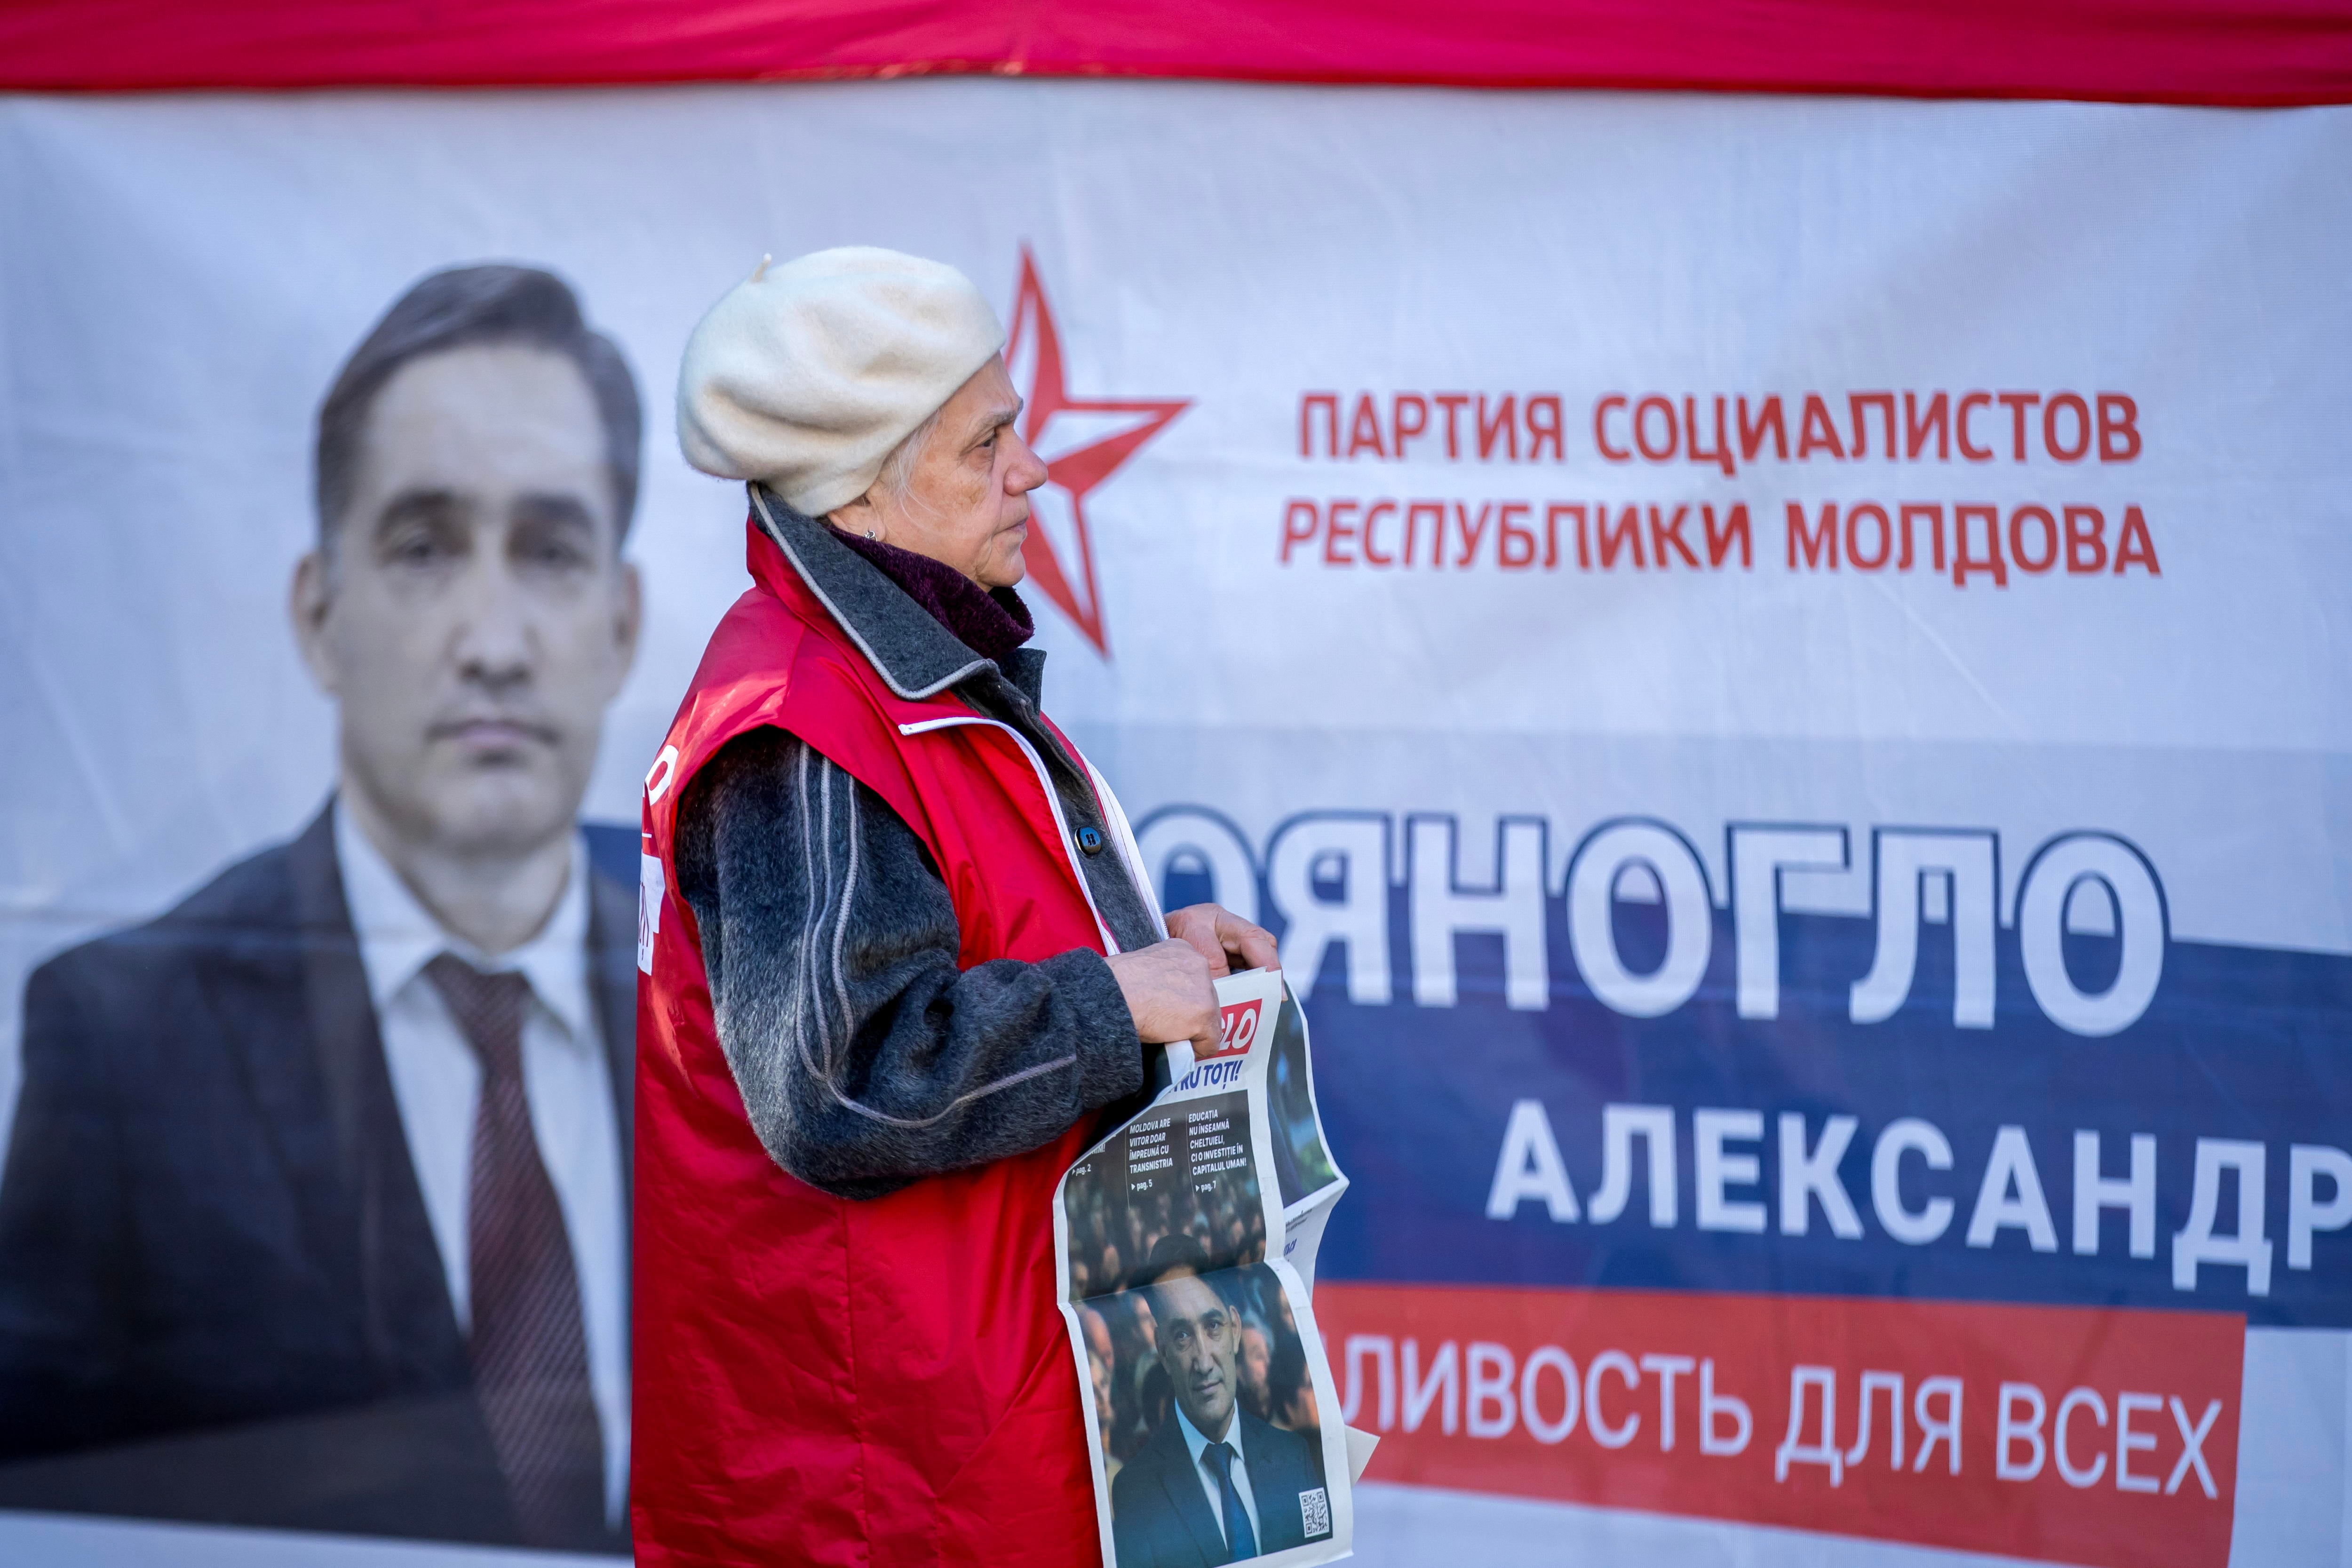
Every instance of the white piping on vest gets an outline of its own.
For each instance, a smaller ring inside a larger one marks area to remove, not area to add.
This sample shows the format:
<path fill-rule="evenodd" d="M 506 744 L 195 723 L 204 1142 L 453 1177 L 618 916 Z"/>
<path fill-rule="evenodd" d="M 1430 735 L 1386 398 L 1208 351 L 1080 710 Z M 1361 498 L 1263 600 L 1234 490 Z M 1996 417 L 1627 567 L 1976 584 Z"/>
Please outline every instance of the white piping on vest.
<path fill-rule="evenodd" d="M 830 953 L 835 990 L 843 1014 L 845 1037 L 855 1038 L 855 1021 L 844 974 L 844 953 L 846 928 L 854 902 L 858 877 L 859 831 L 856 784 L 845 774 L 845 796 L 848 819 L 846 871 L 840 897 L 840 912 L 835 921 Z M 836 769 L 826 758 L 824 797 L 827 824 L 827 870 L 831 865 L 830 803 L 832 777 Z"/>
<path fill-rule="evenodd" d="M 952 727 L 976 725 L 1000 730 L 1015 742 L 1033 768 L 1055 825 L 1067 860 L 1104 942 L 1107 953 L 1117 954 L 1122 951 L 1097 906 L 1060 804 L 1043 759 L 1029 740 L 1010 724 L 973 715 L 961 715 L 898 725 L 900 734 L 910 737 Z"/>
<path fill-rule="evenodd" d="M 1083 754 L 1078 759 L 1086 769 L 1112 832 L 1112 837 L 1151 918 L 1155 931 L 1162 941 L 1169 937 L 1159 894 L 1146 869 L 1128 817 L 1108 781 Z"/>
<path fill-rule="evenodd" d="M 795 784 L 803 836 L 803 863 L 808 878 L 803 936 L 793 959 L 793 1031 L 805 1068 L 818 1081 L 832 1085 L 832 1066 L 828 1022 L 820 1005 L 816 1011 L 815 1026 L 819 1036 L 817 1056 L 810 1056 L 809 998 L 814 984 L 810 966 L 811 951 L 821 930 L 817 863 L 812 836 L 812 816 L 808 807 L 808 760 L 813 749 L 803 745 L 796 761 Z M 829 823 L 817 823 L 817 829 L 829 832 Z M 829 872 L 824 879 L 829 894 Z"/>

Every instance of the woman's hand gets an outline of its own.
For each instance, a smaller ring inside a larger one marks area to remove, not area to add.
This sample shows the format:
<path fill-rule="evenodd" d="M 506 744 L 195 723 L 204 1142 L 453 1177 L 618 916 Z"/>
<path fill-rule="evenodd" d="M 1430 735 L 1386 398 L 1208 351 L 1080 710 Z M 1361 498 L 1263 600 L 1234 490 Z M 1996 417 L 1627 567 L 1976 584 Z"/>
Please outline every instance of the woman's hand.
<path fill-rule="evenodd" d="M 1209 964 L 1196 946 L 1185 941 L 1171 939 L 1137 951 L 1108 956 L 1108 963 L 1128 1005 L 1139 1038 L 1148 1044 L 1166 1044 L 1190 1039 L 1197 1057 L 1215 1050 L 1222 1037 L 1221 1017 Z"/>
<path fill-rule="evenodd" d="M 1207 960 L 1212 978 L 1222 978 L 1236 970 L 1279 966 L 1279 955 L 1275 939 L 1265 930 L 1214 903 L 1202 903 L 1175 911 L 1166 919 L 1171 938 L 1189 943 Z"/>

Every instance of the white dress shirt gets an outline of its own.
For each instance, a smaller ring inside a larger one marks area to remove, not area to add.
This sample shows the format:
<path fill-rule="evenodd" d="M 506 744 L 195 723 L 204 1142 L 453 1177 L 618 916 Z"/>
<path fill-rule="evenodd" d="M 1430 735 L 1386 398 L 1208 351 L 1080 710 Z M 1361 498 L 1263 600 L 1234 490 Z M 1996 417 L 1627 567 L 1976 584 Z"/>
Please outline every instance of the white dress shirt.
<path fill-rule="evenodd" d="M 625 1488 L 630 1416 L 625 1192 L 612 1083 L 594 1005 L 587 952 L 588 894 L 586 847 L 575 841 L 569 880 L 546 924 L 530 942 L 493 957 L 440 928 L 346 810 L 337 809 L 333 826 L 342 879 L 408 1148 L 461 1331 L 469 1323 L 469 1207 L 471 1145 L 481 1078 L 479 1063 L 423 968 L 446 951 L 486 972 L 520 972 L 532 994 L 521 1032 L 521 1065 L 534 1136 L 562 1210 L 580 1286 L 591 1384 L 604 1440 L 608 1522 L 618 1522 Z"/>
<path fill-rule="evenodd" d="M 1216 1469 L 1204 1456 L 1212 1442 L 1192 1425 L 1180 1405 L 1171 1405 L 1193 1463 L 1196 1478 L 1202 1485 L 1213 1518 L 1217 1521 L 1221 1538 L 1225 1535 L 1223 1497 Z M 1237 1404 L 1229 1414 L 1228 1429 L 1223 1441 L 1230 1445 L 1236 1455 L 1230 1466 L 1230 1477 L 1246 1514 L 1261 1553 L 1265 1551 L 1265 1540 L 1247 1473 L 1242 1438 L 1240 1408 Z"/>

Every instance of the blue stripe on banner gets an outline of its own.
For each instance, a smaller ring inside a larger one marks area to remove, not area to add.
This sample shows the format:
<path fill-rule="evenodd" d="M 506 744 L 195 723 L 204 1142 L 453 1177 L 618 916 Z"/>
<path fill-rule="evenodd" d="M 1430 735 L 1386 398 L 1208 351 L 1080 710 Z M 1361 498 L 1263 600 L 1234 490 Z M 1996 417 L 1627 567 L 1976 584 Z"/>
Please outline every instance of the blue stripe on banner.
<path fill-rule="evenodd" d="M 1950 927 L 1924 925 L 1910 996 L 1894 1017 L 1864 1026 L 1848 1021 L 1848 988 L 1872 967 L 1876 929 L 1871 919 L 1783 914 L 1780 1016 L 1742 1020 L 1734 1008 L 1731 918 L 1717 910 L 1708 971 L 1696 996 L 1666 1016 L 1643 1020 L 1612 1013 L 1575 974 L 1559 899 L 1548 900 L 1551 1002 L 1542 1012 L 1506 1006 L 1499 937 L 1457 936 L 1459 1001 L 1450 1008 L 1416 1005 L 1407 968 L 1402 894 L 1391 899 L 1392 1005 L 1352 1005 L 1335 945 L 1309 1000 L 1322 1107 L 1334 1152 L 1354 1183 L 1323 1243 L 1322 1273 L 1353 1280 L 1494 1282 L 2227 1310 L 2268 1325 L 2352 1326 L 2352 1228 L 2309 1228 L 2310 1266 L 2294 1267 L 2292 1146 L 2352 1143 L 2352 958 L 2169 942 L 2157 996 L 2138 1021 L 2104 1039 L 2063 1031 L 2034 1005 L 2012 929 L 1998 931 L 1994 1026 L 1955 1026 Z M 1860 1121 L 1835 1173 L 1862 1226 L 1853 1240 L 1833 1236 L 1819 1198 L 1808 1201 L 1804 1235 L 1783 1234 L 1779 1131 L 1783 1113 L 1801 1114 L 1811 1145 L 1834 1115 Z M 2127 1206 L 2103 1209 L 2093 1256 L 2074 1251 L 2075 1132 L 2097 1131 L 2105 1175 L 2121 1182 L 2135 1133 L 2155 1137 L 2154 1256 L 2131 1257 Z M 1604 1106 L 1672 1107 L 1677 1188 L 1672 1226 L 1654 1226 L 1644 1142 L 1633 1141 L 1629 1201 L 1609 1224 L 1591 1213 L 1604 1179 Z M 1580 1214 L 1557 1222 L 1538 1198 L 1522 1197 L 1507 1221 L 1486 1215 L 1515 1101 L 1539 1101 Z M 1723 1142 L 1726 1155 L 1754 1159 L 1754 1181 L 1718 1184 L 1727 1204 L 1761 1205 L 1761 1234 L 1700 1227 L 1692 1113 L 1704 1108 L 1761 1112 L 1762 1138 Z M 2201 1141 L 2242 1141 L 2263 1150 L 2258 1234 L 2270 1244 L 2267 1270 L 2205 1257 L 2187 1289 L 2174 1282 L 2179 1233 L 2212 1229 L 2223 1254 L 2240 1219 L 2243 1152 L 2205 1148 L 2212 1221 L 2191 1227 Z M 1934 1171 L 1916 1151 L 1899 1160 L 1892 1200 L 1913 1215 L 1948 1199 L 1953 1212 L 1938 1236 L 1917 1245 L 1890 1236 L 1874 1199 L 1873 1152 L 1882 1132 L 1902 1119 L 1921 1119 L 1949 1142 L 1952 1168 Z M 2050 1221 L 2041 1251 L 2015 1151 L 1981 1220 L 1979 1192 L 2002 1127 L 2018 1127 Z M 1617 903 L 1614 917 L 1624 965 L 1637 973 L 1664 957 L 1661 906 Z M 2117 963 L 2116 937 L 2067 936 L 2069 968 L 2086 990 L 2102 986 Z M 2339 1194 L 2326 1174 L 2302 1181 L 2319 1220 Z"/>

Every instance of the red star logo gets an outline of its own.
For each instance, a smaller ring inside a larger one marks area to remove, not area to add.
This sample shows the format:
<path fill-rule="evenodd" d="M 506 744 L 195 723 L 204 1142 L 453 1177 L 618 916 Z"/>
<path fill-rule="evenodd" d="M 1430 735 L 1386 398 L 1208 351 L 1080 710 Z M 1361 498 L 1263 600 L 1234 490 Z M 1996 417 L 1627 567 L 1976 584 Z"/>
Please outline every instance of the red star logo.
<path fill-rule="evenodd" d="M 1020 433 L 1048 468 L 1048 480 L 1031 494 L 1032 528 L 1025 553 L 1030 581 L 1060 608 L 1100 654 L 1109 657 L 1086 508 L 1087 495 L 1112 477 L 1129 457 L 1188 407 L 1190 399 L 1112 399 L 1075 397 L 1066 388 L 1061 342 L 1032 257 L 1025 246 L 1005 361 L 1014 384 L 1025 398 Z"/>

